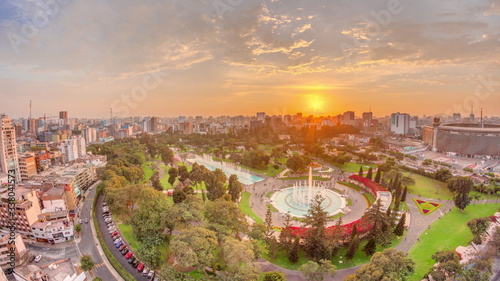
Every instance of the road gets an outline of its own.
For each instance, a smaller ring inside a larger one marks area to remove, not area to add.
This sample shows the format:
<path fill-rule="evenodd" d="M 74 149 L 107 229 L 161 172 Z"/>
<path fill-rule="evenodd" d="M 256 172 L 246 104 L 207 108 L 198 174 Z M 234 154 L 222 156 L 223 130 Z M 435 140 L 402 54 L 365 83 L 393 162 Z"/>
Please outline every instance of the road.
<path fill-rule="evenodd" d="M 103 196 L 102 196 L 97 200 L 96 214 L 99 226 L 99 230 L 103 235 L 104 240 L 108 248 L 122 266 L 125 269 L 137 280 L 148 280 L 139 273 L 130 265 L 116 248 L 110 235 L 109 234 L 106 224 L 105 224 L 102 216 L 103 214 L 102 208 Z M 125 241 L 128 249 L 131 249 L 130 245 Z M 120 231 L 120 235 L 123 239 L 123 236 Z M 107 278 L 102 280 L 108 280 Z M 118 232 L 120 230 L 117 228 Z M 115 224 L 115 222 L 112 223 Z"/>
<path fill-rule="evenodd" d="M 91 256 L 96 265 L 93 270 L 94 275 L 103 279 L 104 280 L 117 280 L 108 268 L 104 265 L 104 261 L 99 252 L 97 248 L 98 246 L 98 242 L 97 238 L 92 234 L 91 225 L 92 221 L 91 212 L 91 206 L 96 192 L 96 188 L 100 181 L 99 181 L 92 185 L 86 196 L 85 200 L 81 206 L 80 218 L 83 220 L 88 219 L 89 223 L 82 223 L 81 239 L 77 244 L 79 252 L 83 255 L 88 254 Z"/>

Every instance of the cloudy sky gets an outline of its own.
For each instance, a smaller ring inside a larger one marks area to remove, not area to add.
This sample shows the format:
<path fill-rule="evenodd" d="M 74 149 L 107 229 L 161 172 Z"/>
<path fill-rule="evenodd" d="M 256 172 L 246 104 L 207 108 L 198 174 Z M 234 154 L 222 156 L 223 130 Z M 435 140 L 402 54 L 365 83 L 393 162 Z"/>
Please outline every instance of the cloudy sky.
<path fill-rule="evenodd" d="M 115 115 L 171 116 L 188 115 L 249 115 L 261 110 L 269 114 L 291 114 L 299 112 L 321 115 L 335 115 L 351 109 L 358 115 L 371 109 L 377 117 L 398 111 L 412 114 L 429 115 L 457 112 L 468 114 L 471 106 L 484 109 L 486 115 L 500 115 L 500 0 L 364 0 L 196 0 L 0 0 L 0 111 L 12 117 L 28 116 L 31 99 L 34 117 L 55 115 L 62 110 L 67 110 L 72 117 L 107 117 L 112 107 Z"/>

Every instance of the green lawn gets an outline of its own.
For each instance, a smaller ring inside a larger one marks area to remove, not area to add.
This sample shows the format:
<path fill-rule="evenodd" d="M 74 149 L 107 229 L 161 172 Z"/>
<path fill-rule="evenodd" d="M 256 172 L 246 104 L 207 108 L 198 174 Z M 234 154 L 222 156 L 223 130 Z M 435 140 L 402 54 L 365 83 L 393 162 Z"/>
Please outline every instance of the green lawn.
<path fill-rule="evenodd" d="M 415 180 L 415 185 L 409 186 L 407 191 L 412 194 L 420 195 L 425 198 L 450 200 L 453 198 L 453 194 L 447 187 L 445 183 L 427 177 L 412 173 L 405 173 L 406 176 L 409 176 Z"/>
<path fill-rule="evenodd" d="M 375 202 L 375 199 L 371 193 L 365 192 L 367 193 L 363 193 L 362 196 L 365 197 L 365 198 L 368 202 L 370 206 Z"/>
<path fill-rule="evenodd" d="M 283 180 L 307 180 L 308 178 L 308 176 L 300 176 L 298 177 L 288 177 L 280 178 Z M 317 176 L 313 176 L 313 180 L 329 181 L 331 179 L 327 178 L 324 178 Z"/>
<path fill-rule="evenodd" d="M 123 224 L 123 223 L 117 225 L 125 239 L 133 249 L 137 249 L 138 248 L 140 243 L 134 238 L 133 233 L 132 226 L 127 224 Z"/>
<path fill-rule="evenodd" d="M 142 164 L 141 168 L 143 169 L 144 173 L 144 178 L 145 180 L 149 180 L 151 177 L 153 173 L 151 166 L 153 162 L 152 161 L 148 161 L 143 164 Z"/>
<path fill-rule="evenodd" d="M 357 185 L 352 183 L 340 181 L 339 182 L 337 182 L 341 184 L 349 187 L 356 190 L 357 191 L 363 191 L 364 189 Z"/>
<path fill-rule="evenodd" d="M 467 246 L 473 237 L 469 229 L 466 224 L 470 219 L 493 215 L 499 209 L 500 204 L 480 204 L 476 205 L 469 205 L 463 213 L 454 208 L 448 213 L 442 216 L 442 219 L 434 222 L 429 229 L 424 232 L 416 243 L 409 252 L 409 257 L 413 259 L 416 263 L 416 273 L 408 280 L 421 280 L 435 262 L 431 257 L 435 252 L 440 251 L 453 250 L 460 246 Z"/>
<path fill-rule="evenodd" d="M 369 262 L 371 257 L 366 256 L 362 249 L 367 242 L 367 239 L 361 241 L 357 251 L 354 257 L 349 261 L 345 259 L 345 255 L 347 250 L 346 247 L 340 249 L 335 257 L 330 261 L 335 265 L 337 270 L 342 269 L 348 268 L 363 264 Z M 287 269 L 296 270 L 302 265 L 310 260 L 302 249 L 299 253 L 299 261 L 294 264 L 289 261 L 286 255 L 281 251 L 279 251 L 275 259 L 270 259 L 269 255 L 264 255 L 264 258 L 272 263 Z M 395 238 L 390 246 L 386 247 L 388 248 L 395 247 L 404 238 Z M 386 248 L 377 245 L 377 252 L 382 251 Z"/>
<path fill-rule="evenodd" d="M 349 162 L 341 166 L 337 166 L 341 169 L 350 173 L 359 172 L 360 167 L 363 167 L 363 170 L 366 171 L 370 168 L 369 167 L 375 168 L 378 165 L 374 164 L 363 164 L 357 163 Z"/>
<path fill-rule="evenodd" d="M 269 192 L 265 195 L 267 198 L 270 198 L 274 192 L 275 191 L 271 191 Z"/>
<path fill-rule="evenodd" d="M 276 176 L 284 170 L 286 168 L 283 166 L 281 166 L 277 169 L 273 168 L 274 164 L 269 163 L 267 166 L 268 167 L 264 170 L 253 169 L 253 168 L 243 165 L 238 165 L 240 166 L 244 169 L 246 169 L 253 172 L 265 175 L 270 177 L 274 177 Z"/>
<path fill-rule="evenodd" d="M 254 213 L 250 205 L 250 199 L 251 193 L 246 191 L 245 190 L 242 194 L 241 202 L 238 205 L 243 214 L 247 215 L 253 219 L 256 223 L 261 223 L 263 222 L 262 218 L 261 218 Z"/>

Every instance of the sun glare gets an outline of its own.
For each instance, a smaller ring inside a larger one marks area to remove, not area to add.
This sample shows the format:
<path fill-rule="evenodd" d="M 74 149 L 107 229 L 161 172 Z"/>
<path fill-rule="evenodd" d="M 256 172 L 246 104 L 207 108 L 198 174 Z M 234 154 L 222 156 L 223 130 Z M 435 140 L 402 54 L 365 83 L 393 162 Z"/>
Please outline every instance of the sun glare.
<path fill-rule="evenodd" d="M 316 113 L 322 109 L 323 103 L 322 99 L 316 95 L 312 95 L 309 102 L 310 104 L 310 108 Z"/>

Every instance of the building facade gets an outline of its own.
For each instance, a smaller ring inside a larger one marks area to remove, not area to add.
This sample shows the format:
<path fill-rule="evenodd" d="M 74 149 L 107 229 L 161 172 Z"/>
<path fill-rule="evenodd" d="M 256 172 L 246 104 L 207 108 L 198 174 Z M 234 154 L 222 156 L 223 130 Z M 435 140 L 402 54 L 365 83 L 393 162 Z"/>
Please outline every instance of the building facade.
<path fill-rule="evenodd" d="M 16 177 L 16 181 L 21 181 L 21 175 L 20 175 L 18 159 L 16 137 L 15 132 L 15 128 L 13 127 L 12 120 L 5 115 L 1 114 L 0 117 L 0 172 L 8 174 L 9 170 L 14 170 Z"/>
<path fill-rule="evenodd" d="M 31 226 L 38 221 L 38 217 L 41 213 L 41 209 L 37 195 L 36 190 L 32 190 L 22 187 L 17 187 L 15 190 L 15 209 L 14 220 L 11 219 L 12 217 L 9 211 L 9 195 L 5 192 L 1 194 L 0 209 L 0 227 L 10 229 L 12 221 L 13 222 L 17 233 L 19 233 L 24 239 L 29 238 L 33 238 L 31 231 Z"/>

